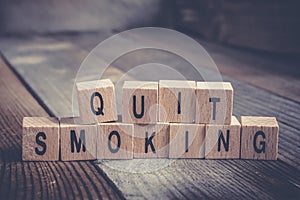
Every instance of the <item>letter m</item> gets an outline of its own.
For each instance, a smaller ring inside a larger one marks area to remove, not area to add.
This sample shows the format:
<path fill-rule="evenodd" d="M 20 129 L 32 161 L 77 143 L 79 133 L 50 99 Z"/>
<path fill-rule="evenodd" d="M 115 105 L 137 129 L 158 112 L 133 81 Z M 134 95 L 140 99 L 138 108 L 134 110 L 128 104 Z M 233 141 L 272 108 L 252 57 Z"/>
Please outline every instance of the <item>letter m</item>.
<path fill-rule="evenodd" d="M 74 153 L 76 147 L 76 152 L 79 153 L 81 149 L 81 145 L 82 147 L 82 151 L 85 152 L 86 150 L 85 132 L 85 130 L 80 130 L 80 136 L 78 141 L 77 138 L 75 130 L 71 130 L 70 132 L 71 146 L 71 152 Z"/>

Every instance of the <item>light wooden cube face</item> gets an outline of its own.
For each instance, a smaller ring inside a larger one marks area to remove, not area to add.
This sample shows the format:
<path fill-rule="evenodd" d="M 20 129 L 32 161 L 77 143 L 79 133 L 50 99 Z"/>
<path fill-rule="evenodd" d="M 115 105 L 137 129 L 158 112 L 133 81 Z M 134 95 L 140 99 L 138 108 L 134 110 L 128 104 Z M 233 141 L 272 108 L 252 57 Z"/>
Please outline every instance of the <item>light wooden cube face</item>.
<path fill-rule="evenodd" d="M 56 118 L 36 117 L 24 117 L 23 120 L 22 156 L 22 159 L 25 161 L 56 161 L 59 159 L 59 123 Z"/>
<path fill-rule="evenodd" d="M 61 160 L 65 161 L 76 160 L 92 160 L 96 159 L 97 132 L 97 128 L 96 124 L 88 125 L 81 125 L 74 123 L 75 119 L 71 118 L 66 118 L 61 120 L 60 125 L 60 138 Z"/>
<path fill-rule="evenodd" d="M 158 120 L 158 82 L 130 81 L 126 81 L 123 86 L 122 99 L 122 121 L 126 123 L 134 123 L 143 124 L 156 123 Z"/>
<path fill-rule="evenodd" d="M 167 123 L 157 123 L 159 124 L 139 125 L 135 124 L 134 127 L 134 158 L 167 158 L 169 153 L 169 124 Z"/>
<path fill-rule="evenodd" d="M 223 124 L 230 125 L 231 121 L 233 102 L 233 89 L 230 83 L 224 82 L 197 82 L 196 97 L 197 98 L 196 103 L 196 123 L 217 124 L 221 125 Z"/>
<path fill-rule="evenodd" d="M 159 122 L 174 122 L 193 123 L 195 119 L 195 111 L 196 105 L 195 98 L 196 100 L 195 94 L 196 84 L 194 81 L 172 80 L 160 80 L 159 83 Z"/>
<path fill-rule="evenodd" d="M 103 123 L 98 125 L 97 154 L 97 158 L 100 159 L 132 159 L 133 157 L 133 126 L 132 124 L 110 123 Z"/>
<path fill-rule="evenodd" d="M 236 159 L 240 158 L 240 134 L 241 126 L 238 120 L 233 115 L 230 125 L 207 125 L 206 127 L 205 146 L 205 158 L 210 159 Z"/>
<path fill-rule="evenodd" d="M 169 158 L 204 158 L 204 148 L 205 144 L 204 140 L 205 136 L 205 125 L 201 124 L 179 124 L 173 123 L 171 124 L 170 125 L 170 135 L 169 154 Z"/>
<path fill-rule="evenodd" d="M 80 119 L 80 123 L 84 124 L 88 124 L 104 122 L 117 121 L 117 115 L 116 100 L 115 91 L 113 83 L 110 80 L 106 79 L 105 80 L 93 81 L 82 82 L 76 84 L 77 88 Z"/>
<path fill-rule="evenodd" d="M 260 117 L 242 116 L 241 119 L 242 128 L 241 145 L 241 159 L 251 159 L 272 160 L 276 160 L 278 155 L 278 140 L 279 128 L 275 117 Z"/>

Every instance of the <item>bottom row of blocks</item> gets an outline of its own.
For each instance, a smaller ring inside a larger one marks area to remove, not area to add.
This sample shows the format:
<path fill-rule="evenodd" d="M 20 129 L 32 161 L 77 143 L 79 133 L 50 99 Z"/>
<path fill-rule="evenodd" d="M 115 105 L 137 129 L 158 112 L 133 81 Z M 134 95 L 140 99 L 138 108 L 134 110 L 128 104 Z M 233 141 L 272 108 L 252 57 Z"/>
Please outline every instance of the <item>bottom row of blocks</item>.
<path fill-rule="evenodd" d="M 193 124 L 165 123 L 160 123 L 149 125 L 144 125 L 117 123 L 105 123 L 90 125 L 79 125 L 74 122 L 74 118 L 67 118 L 59 121 L 55 118 L 33 117 L 24 117 L 23 122 L 22 159 L 25 160 L 37 161 L 41 160 L 46 161 L 61 160 L 65 161 L 72 160 L 115 159 L 150 158 L 195 158 L 218 159 L 253 159 L 276 160 L 278 151 L 278 125 L 276 119 L 272 117 L 248 117 L 241 117 L 241 124 L 234 116 L 230 125 Z"/>

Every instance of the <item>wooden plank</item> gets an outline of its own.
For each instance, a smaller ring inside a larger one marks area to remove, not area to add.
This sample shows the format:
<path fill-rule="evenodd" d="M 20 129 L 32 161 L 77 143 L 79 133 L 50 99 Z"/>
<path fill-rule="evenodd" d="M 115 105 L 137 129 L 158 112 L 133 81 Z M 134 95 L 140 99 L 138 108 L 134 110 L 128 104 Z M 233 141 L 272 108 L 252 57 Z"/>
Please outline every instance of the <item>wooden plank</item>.
<path fill-rule="evenodd" d="M 151 173 L 133 173 L 129 171 L 124 171 L 124 169 L 115 169 L 112 163 L 101 162 L 100 167 L 114 179 L 121 191 L 125 191 L 125 197 L 130 198 L 165 198 L 169 199 L 176 198 L 181 198 L 185 199 L 189 198 L 222 199 L 237 199 L 241 198 L 246 199 L 252 199 L 254 194 L 261 199 L 280 199 L 285 198 L 290 199 L 297 198 L 300 193 L 299 186 L 299 178 L 292 174 L 300 171 L 280 161 L 263 161 L 225 160 L 178 159 L 167 166 L 162 160 L 155 164 L 163 166 L 159 170 L 151 171 Z M 140 163 L 138 159 L 121 163 L 118 166 L 130 166 L 133 171 L 134 166 L 138 165 L 143 169 L 145 166 Z M 149 164 L 149 169 L 154 166 Z"/>
<path fill-rule="evenodd" d="M 0 37 L 0 51 L 4 54 L 5 58 L 13 67 L 13 68 L 28 85 L 33 94 L 40 99 L 44 107 L 56 117 L 73 117 L 79 116 L 78 105 L 76 94 L 74 91 L 75 78 L 80 68 L 82 62 L 89 52 L 81 47 L 79 47 L 68 41 L 62 41 L 55 39 L 60 36 L 34 36 L 30 37 L 13 37 L 9 38 L 5 37 Z M 82 72 L 80 78 L 75 82 L 97 80 L 99 77 L 99 67 L 102 68 L 108 64 L 100 58 L 95 58 L 93 67 L 86 71 Z M 103 79 L 110 78 L 115 84 L 123 74 L 121 70 L 114 67 L 109 67 L 102 76 Z M 97 39 L 93 40 L 89 45 L 93 42 L 98 42 L 99 34 L 95 34 Z M 118 106 L 121 107 L 120 103 Z"/>
<path fill-rule="evenodd" d="M 4 54 L 6 58 L 16 71 L 28 83 L 30 83 L 31 90 L 39 97 L 47 108 L 49 110 L 57 117 L 66 117 L 79 116 L 77 104 L 77 98 L 74 98 L 76 93 L 74 90 L 75 79 L 81 63 L 88 53 L 88 52 L 75 46 L 69 42 L 61 42 L 51 37 L 43 37 L 35 36 L 31 38 L 0 38 L 0 42 L 1 50 Z M 99 69 L 99 66 L 105 66 L 104 60 L 98 59 L 94 61 L 98 65 L 92 70 L 86 71 L 84 72 L 84 77 L 76 81 L 97 80 L 99 78 L 97 73 Z M 118 71 L 111 74 L 117 73 Z"/>
<path fill-rule="evenodd" d="M 253 193 L 262 195 L 259 198 L 292 198 L 299 195 L 299 178 L 293 175 L 299 173 L 300 157 L 298 153 L 300 150 L 298 143 L 299 139 L 299 128 L 297 125 L 300 118 L 300 104 L 287 99 L 248 85 L 223 75 L 224 81 L 230 81 L 235 91 L 233 111 L 234 115 L 239 117 L 242 115 L 260 115 L 275 116 L 278 120 L 280 128 L 279 139 L 279 161 L 274 162 L 234 161 L 220 161 L 180 160 L 170 164 L 171 161 L 163 159 L 150 161 L 147 159 L 142 160 L 118 161 L 101 161 L 100 166 L 119 188 L 124 193 L 126 197 L 146 197 L 150 198 L 157 197 L 155 194 L 162 194 L 163 197 L 175 198 L 188 196 L 208 198 L 231 198 L 233 193 L 245 198 L 251 198 Z M 221 68 L 228 65 L 231 70 L 247 69 L 250 75 L 252 74 L 252 82 L 256 80 L 254 75 L 256 70 L 262 67 L 262 65 L 273 66 L 280 69 L 280 64 L 272 61 L 269 57 L 265 58 L 246 53 L 239 53 L 239 51 L 226 51 L 217 47 L 214 55 L 218 62 L 222 64 Z M 274 85 L 266 84 L 266 88 L 271 91 L 277 92 L 276 87 L 276 80 L 279 80 L 279 84 L 289 83 L 285 89 L 285 93 L 279 90 L 279 94 L 293 93 L 294 97 L 298 98 L 296 79 L 276 75 L 272 76 L 265 76 L 267 72 L 260 70 L 257 86 L 260 82 L 262 87 L 264 82 L 259 77 L 266 77 L 265 83 L 269 81 Z M 170 59 L 175 63 L 182 66 L 188 66 L 183 62 L 179 64 L 174 57 L 160 55 L 160 52 L 156 54 L 149 50 L 147 52 L 139 53 L 134 53 L 125 58 L 119 60 L 115 64 L 119 64 L 120 69 L 128 70 L 144 59 L 154 59 L 148 54 L 157 55 L 160 61 L 166 61 Z M 151 169 L 153 165 L 158 166 L 159 171 L 149 174 L 131 174 L 132 171 L 144 172 L 143 170 Z M 246 74 L 244 75 L 246 82 L 249 83 Z M 194 72 L 186 70 L 188 75 Z M 119 74 L 114 78 L 118 79 L 122 74 Z M 235 76 L 237 73 L 230 73 Z M 128 179 L 133 181 L 128 183 Z M 165 167 L 168 163 L 169 167 Z"/>
<path fill-rule="evenodd" d="M 81 62 L 87 53 L 97 44 L 105 38 L 102 34 L 86 34 L 70 35 L 65 36 L 61 35 L 56 35 L 49 37 L 0 38 L 0 46 L 1 50 L 19 74 L 23 75 L 33 91 L 39 93 L 39 97 L 56 116 L 66 117 L 77 116 L 78 112 L 72 110 L 72 95 L 74 80 L 77 71 Z M 215 61 L 221 73 L 233 77 L 237 80 L 259 87 L 293 100 L 300 103 L 298 92 L 300 89 L 300 82 L 298 78 L 298 68 L 294 61 L 282 56 L 275 56 L 236 49 L 226 48 L 199 40 L 198 40 L 207 50 Z M 124 71 L 130 70 L 132 66 L 138 65 L 142 63 L 153 62 L 154 59 L 163 64 L 172 66 L 186 77 L 191 79 L 195 78 L 190 74 L 197 74 L 188 67 L 183 70 L 179 66 L 189 66 L 189 63 L 185 62 L 174 55 L 155 51 L 156 50 L 148 50 L 133 52 L 123 56 L 112 64 L 119 67 L 110 67 L 105 73 L 103 77 L 110 78 L 115 82 L 119 80 L 122 76 Z M 95 71 L 86 72 L 86 78 L 94 78 L 98 70 L 95 66 Z M 157 77 L 161 77 L 160 73 L 155 74 L 150 74 L 149 78 Z M 118 100 L 118 109 L 120 113 L 121 100 Z M 59 70 L 56 66 L 64 66 L 63 70 Z M 64 92 L 60 93 L 58 88 L 63 88 Z M 38 76 L 34 75 L 39 72 L 42 73 Z M 114 50 L 108 50 L 111 54 Z M 44 77 L 43 81 L 38 77 Z M 117 87 L 116 92 L 121 91 Z M 43 75 L 48 73 L 48 77 Z M 52 96 L 56 96 L 55 100 Z"/>
<path fill-rule="evenodd" d="M 279 55 L 274 55 L 262 52 L 248 51 L 234 48 L 230 48 L 206 42 L 202 40 L 198 40 L 206 49 L 217 65 L 220 73 L 231 77 L 236 80 L 252 85 L 291 100 L 300 103 L 299 93 L 300 89 L 299 70 L 297 66 L 300 61 L 289 56 Z"/>
<path fill-rule="evenodd" d="M 90 198 L 94 199 L 99 198 L 123 198 L 120 192 L 116 189 L 114 185 L 100 169 L 90 162 L 21 162 L 22 120 L 24 116 L 40 116 L 47 117 L 48 115 L 44 110 L 1 59 L 0 62 L 0 89 L 1 93 L 0 98 L 0 152 L 0 196 L 5 199 L 18 199 L 22 198 L 31 199 L 51 199 L 84 198 Z"/>
<path fill-rule="evenodd" d="M 87 54 L 87 52 L 72 47 L 72 44 L 64 42 L 58 42 L 48 37 L 42 39 L 38 37 L 34 37 L 29 39 L 19 38 L 3 40 L 0 41 L 1 50 L 5 55 L 11 65 L 15 66 L 17 73 L 22 75 L 26 74 L 26 76 L 22 76 L 25 81 L 30 84 L 30 88 L 42 99 L 44 103 L 53 113 L 56 117 L 69 117 L 73 116 L 72 105 L 72 93 L 74 81 L 68 77 L 74 77 L 79 67 L 82 60 Z M 68 55 L 72 55 L 72 59 L 68 59 Z M 28 66 L 30 70 L 25 70 Z M 59 92 L 59 90 L 64 90 L 64 92 Z M 74 114 L 78 117 L 78 112 Z M 55 95 L 55 103 L 53 100 Z"/>
<path fill-rule="evenodd" d="M 289 55 L 273 54 L 257 51 L 250 51 L 246 49 L 235 48 L 212 43 L 198 38 L 199 34 L 193 37 L 206 49 L 217 65 L 220 72 L 242 82 L 247 83 L 271 92 L 300 103 L 300 99 L 299 95 L 300 87 L 299 73 L 298 66 L 299 60 Z M 188 78 L 192 79 L 191 74 L 195 73 L 189 67 L 188 69 L 189 63 L 185 62 L 172 54 L 163 53 L 158 51 L 147 49 L 147 50 L 132 52 L 121 57 L 113 64 L 124 71 L 129 71 L 132 67 L 145 63 L 153 62 L 154 59 L 159 63 L 174 67 L 177 70 L 183 74 Z M 88 51 L 89 51 L 104 38 L 96 34 L 81 34 L 77 36 L 58 36 L 59 40 L 63 42 L 71 42 Z M 175 66 L 187 66 L 186 67 L 184 72 L 179 68 Z M 160 77 L 160 74 L 155 74 L 159 77 Z M 117 81 L 119 79 L 115 77 Z"/>

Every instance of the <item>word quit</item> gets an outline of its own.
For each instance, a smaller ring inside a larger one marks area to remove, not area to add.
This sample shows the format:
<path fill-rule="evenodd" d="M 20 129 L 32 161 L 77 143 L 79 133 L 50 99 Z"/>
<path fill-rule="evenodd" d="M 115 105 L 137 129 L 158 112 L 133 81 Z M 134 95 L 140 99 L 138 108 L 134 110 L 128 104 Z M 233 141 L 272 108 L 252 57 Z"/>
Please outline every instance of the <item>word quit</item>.
<path fill-rule="evenodd" d="M 118 122 L 115 88 L 110 79 L 100 80 L 76 83 L 80 117 L 76 118 L 64 118 L 60 119 L 43 117 L 23 117 L 22 157 L 23 161 L 52 161 L 61 160 L 66 161 L 77 160 L 112 159 L 155 158 L 194 158 L 217 159 L 251 159 L 276 160 L 278 152 L 278 140 L 279 128 L 275 117 L 242 116 L 240 121 L 232 115 L 233 101 L 233 89 L 230 82 L 201 82 L 178 80 L 161 80 L 157 82 L 135 81 L 125 81 L 122 91 L 122 119 Z"/>

